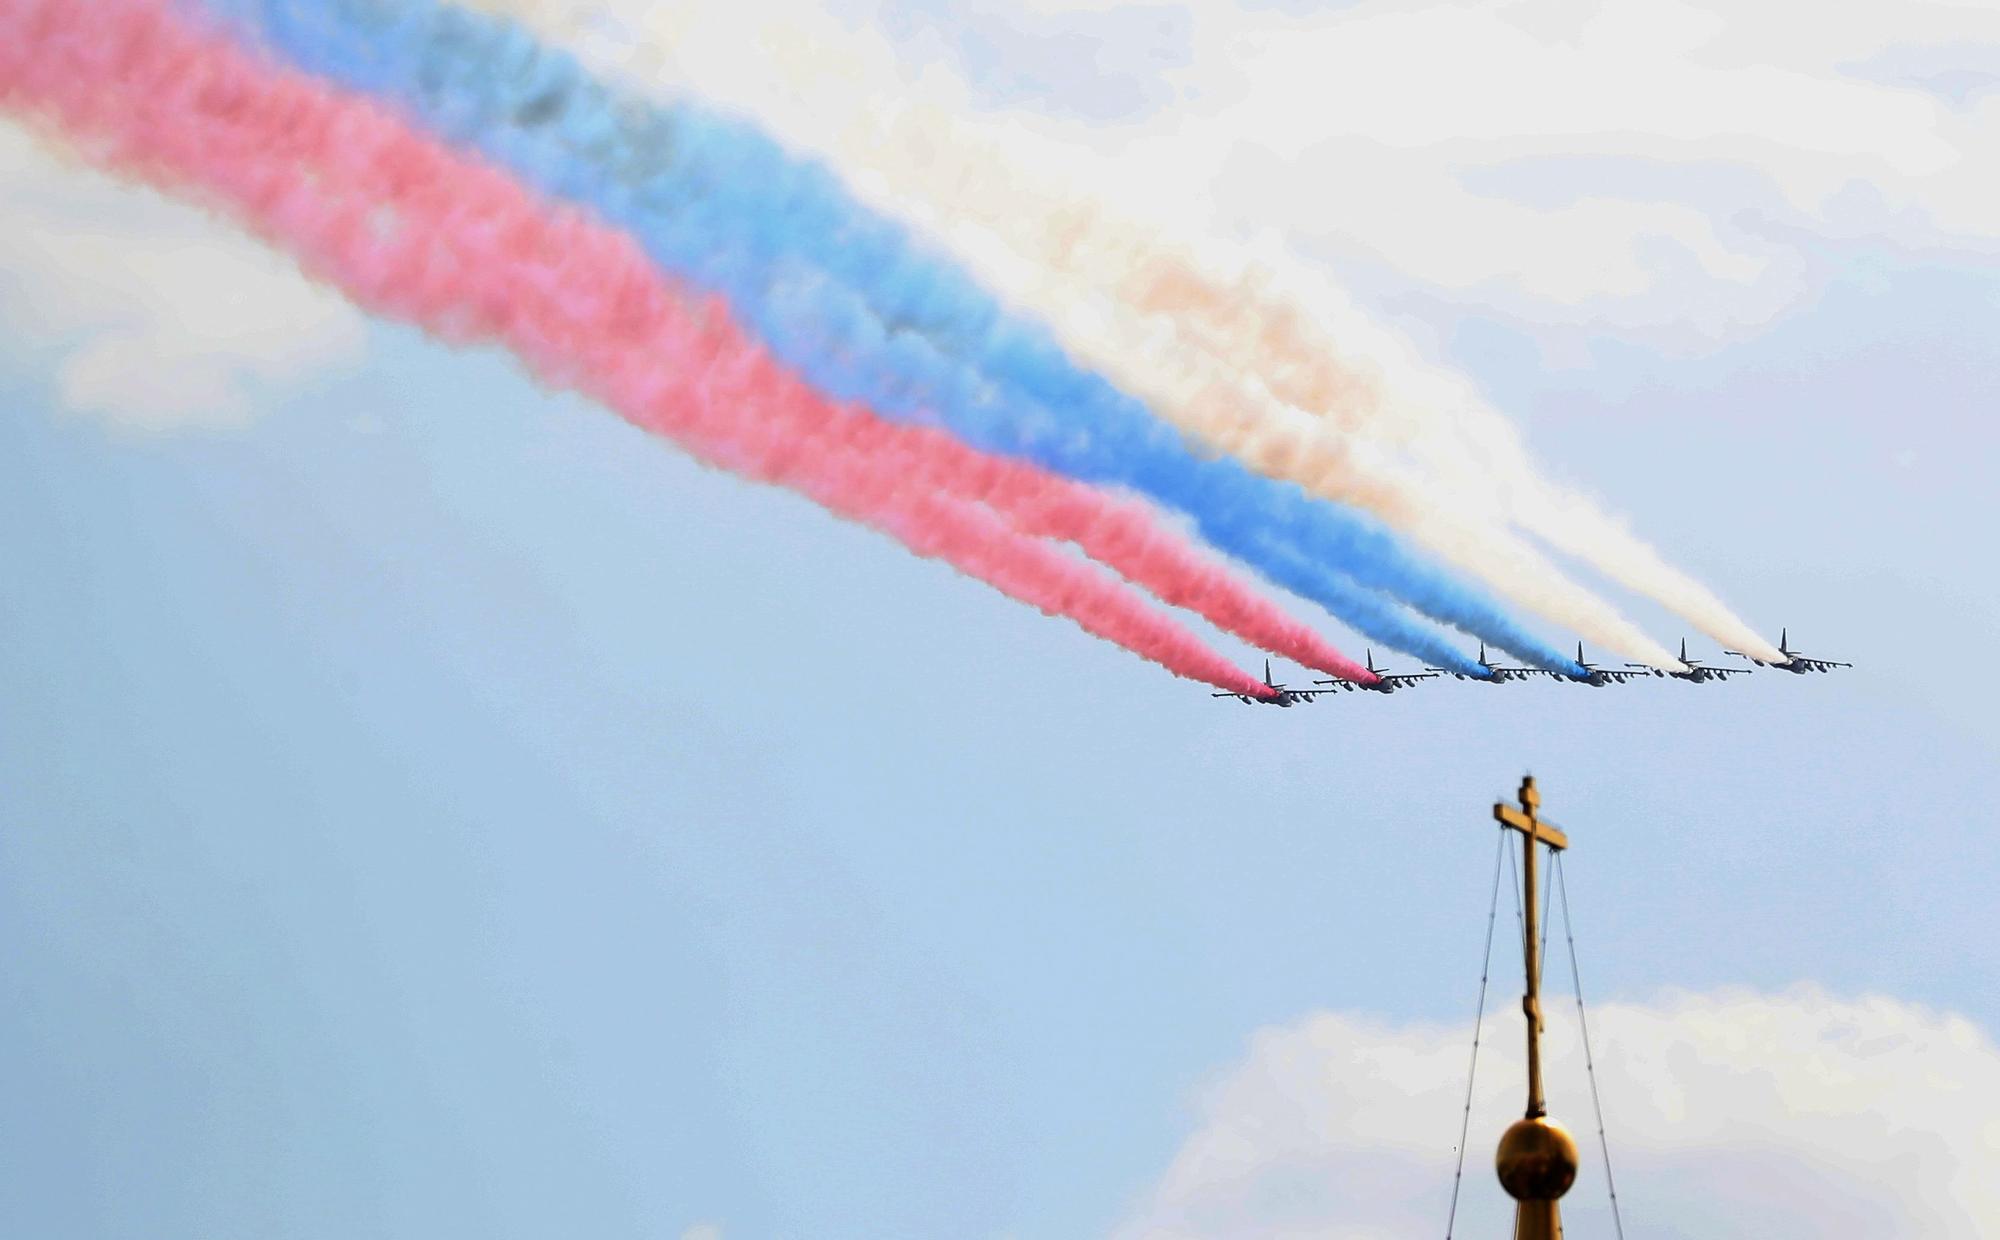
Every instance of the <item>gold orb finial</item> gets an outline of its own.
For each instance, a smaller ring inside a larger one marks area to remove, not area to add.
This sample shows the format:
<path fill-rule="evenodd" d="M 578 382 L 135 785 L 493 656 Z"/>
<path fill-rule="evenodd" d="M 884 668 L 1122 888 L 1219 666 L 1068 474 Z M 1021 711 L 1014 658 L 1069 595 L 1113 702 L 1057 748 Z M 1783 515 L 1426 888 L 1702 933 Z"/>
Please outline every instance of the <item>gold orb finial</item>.
<path fill-rule="evenodd" d="M 1551 1201 L 1558 1199 L 1572 1186 L 1579 1168 L 1578 1149 L 1571 1135 L 1559 1124 L 1543 1116 L 1516 1121 L 1503 1134 L 1496 1155 L 1496 1171 L 1504 1189 L 1516 1200 Z"/>

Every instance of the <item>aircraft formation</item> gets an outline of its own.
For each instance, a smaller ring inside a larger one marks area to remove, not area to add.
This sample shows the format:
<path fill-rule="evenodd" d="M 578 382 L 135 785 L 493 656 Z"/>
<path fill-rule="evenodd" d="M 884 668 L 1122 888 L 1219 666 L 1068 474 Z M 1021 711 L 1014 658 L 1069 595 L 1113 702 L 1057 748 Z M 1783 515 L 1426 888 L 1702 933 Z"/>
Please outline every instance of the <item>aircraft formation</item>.
<path fill-rule="evenodd" d="M 1600 687 L 1652 676 L 1704 683 L 1750 673 L 1754 667 L 1704 664 L 1689 656 L 1684 638 L 1678 654 L 1684 671 L 1669 671 L 1631 662 L 1619 668 L 1603 668 L 1585 661 L 1583 645 L 1579 642 L 1575 662 L 1585 673 L 1578 675 L 1532 667 L 1496 665 L 1489 660 L 1482 642 L 1477 661 L 1487 674 L 1479 676 L 1432 667 L 1413 673 L 1392 673 L 1374 664 L 1372 650 L 1366 651 L 1366 669 L 1377 678 L 1372 684 L 1322 678 L 1312 683 L 1325 688 L 1294 689 L 1273 680 L 1269 660 L 1265 660 L 1264 683 L 1269 693 L 1262 696 L 1224 692 L 1212 693 L 1214 698 L 1234 698 L 1243 703 L 1284 707 L 1307 704 L 1322 695 L 1354 691 L 1391 693 L 1426 680 L 1445 677 L 1496 684 L 1542 676 L 1550 679 Z M 1773 668 L 1798 674 L 1853 667 L 1849 663 L 1806 656 L 1789 648 L 1788 630 L 1781 630 L 1780 651 L 1785 657 L 1784 662 L 1768 662 L 1734 651 L 1723 652 L 1760 668 Z"/>

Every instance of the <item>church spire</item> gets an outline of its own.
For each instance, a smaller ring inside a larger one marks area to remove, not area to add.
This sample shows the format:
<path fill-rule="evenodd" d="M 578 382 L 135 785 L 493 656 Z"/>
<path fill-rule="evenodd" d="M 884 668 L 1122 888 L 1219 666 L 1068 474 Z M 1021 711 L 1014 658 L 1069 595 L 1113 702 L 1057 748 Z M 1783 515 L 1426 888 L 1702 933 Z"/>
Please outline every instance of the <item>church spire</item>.
<path fill-rule="evenodd" d="M 1579 1165 L 1577 1146 L 1567 1130 L 1547 1117 L 1541 1070 L 1540 937 L 1537 880 L 1538 846 L 1546 844 L 1552 852 L 1568 848 L 1566 834 L 1538 816 L 1540 800 L 1532 775 L 1524 778 L 1519 794 L 1519 807 L 1499 802 L 1492 811 L 1498 823 L 1522 833 L 1525 985 L 1522 1005 L 1527 1027 L 1527 1104 L 1524 1118 L 1510 1126 L 1502 1136 L 1496 1156 L 1496 1169 L 1503 1188 L 1517 1201 L 1515 1240 L 1560 1240 L 1562 1230 L 1558 1200 L 1573 1185 Z"/>

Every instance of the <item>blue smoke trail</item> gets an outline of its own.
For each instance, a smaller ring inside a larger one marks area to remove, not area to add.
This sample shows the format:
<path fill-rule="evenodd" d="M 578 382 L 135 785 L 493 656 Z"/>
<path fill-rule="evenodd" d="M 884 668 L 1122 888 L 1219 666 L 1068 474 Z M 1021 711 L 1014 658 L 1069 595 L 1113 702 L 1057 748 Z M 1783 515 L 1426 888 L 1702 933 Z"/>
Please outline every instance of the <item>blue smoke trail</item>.
<path fill-rule="evenodd" d="M 1394 601 L 1305 559 L 1290 547 L 1266 545 L 1259 556 L 1269 580 L 1303 597 L 1332 600 L 1327 605 L 1355 632 L 1370 640 L 1390 644 L 1424 661 L 1429 665 L 1481 679 L 1490 678 L 1490 670 L 1451 648 L 1435 630 L 1413 624 Z"/>
<path fill-rule="evenodd" d="M 244 23 L 295 66 L 342 86 L 399 102 L 432 132 L 478 150 L 544 191 L 585 205 L 632 234 L 663 267 L 722 297 L 775 355 L 832 397 L 863 402 L 891 419 L 940 424 L 977 448 L 1028 461 L 1081 480 L 1127 486 L 1192 516 L 1205 539 L 1380 641 L 1477 675 L 1478 664 L 1445 648 L 1427 629 L 1329 570 L 1337 570 L 1539 665 L 1569 671 L 1572 661 L 1527 633 L 1492 602 L 1412 555 L 1376 520 L 1255 473 L 1233 459 L 1195 455 L 1177 431 L 1096 374 L 1074 366 L 1040 325 L 1008 312 L 954 264 L 923 252 L 902 227 L 859 206 L 826 167 L 792 157 L 749 124 L 684 104 L 660 105 L 615 96 L 567 54 L 547 48 L 520 27 L 431 0 L 210 0 L 210 10 Z M 1285 564 L 1286 544 L 1309 564 Z"/>

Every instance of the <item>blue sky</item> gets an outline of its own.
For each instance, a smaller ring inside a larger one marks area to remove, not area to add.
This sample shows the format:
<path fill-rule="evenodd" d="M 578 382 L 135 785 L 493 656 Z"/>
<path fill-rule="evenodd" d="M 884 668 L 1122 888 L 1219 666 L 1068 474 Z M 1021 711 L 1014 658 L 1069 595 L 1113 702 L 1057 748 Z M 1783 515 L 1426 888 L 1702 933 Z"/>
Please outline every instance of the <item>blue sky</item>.
<path fill-rule="evenodd" d="M 1692 341 L 1663 299 L 1603 331 L 1352 265 L 1373 304 L 1410 320 L 1520 424 L 1551 469 L 1586 485 L 1760 626 L 1860 666 L 1838 677 L 1751 676 L 1716 686 L 1448 686 L 1286 712 L 1240 709 L 787 496 L 705 471 L 590 405 L 535 390 L 501 355 L 445 351 L 397 328 L 370 327 L 341 363 L 250 379 L 233 424 L 138 429 L 83 406 L 66 368 L 88 327 L 0 351 L 0 701 L 0 1084 L 22 1118 L 0 1140 L 0 1221 L 9 1234 L 109 1237 L 620 1236 L 1075 1236 L 1127 1226 L 1258 1031 L 1331 1010 L 1398 1025 L 1468 1017 L 1493 843 L 1485 806 L 1532 769 L 1575 843 L 1569 874 L 1592 998 L 1644 1003 L 1664 989 L 1780 991 L 1797 982 L 2000 1022 L 1991 938 L 1996 586 L 1981 545 L 1994 520 L 1991 335 L 2000 277 L 1979 253 L 1858 241 L 1800 244 L 1812 280 L 1755 326 Z M 1642 1176 L 1623 1195 L 1666 1235 L 1671 1212 Z M 10 315 L 43 286 L 10 263 Z"/>

